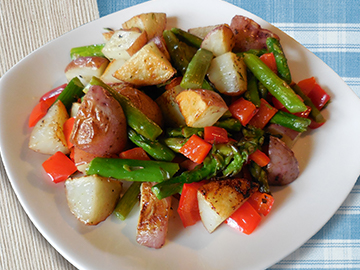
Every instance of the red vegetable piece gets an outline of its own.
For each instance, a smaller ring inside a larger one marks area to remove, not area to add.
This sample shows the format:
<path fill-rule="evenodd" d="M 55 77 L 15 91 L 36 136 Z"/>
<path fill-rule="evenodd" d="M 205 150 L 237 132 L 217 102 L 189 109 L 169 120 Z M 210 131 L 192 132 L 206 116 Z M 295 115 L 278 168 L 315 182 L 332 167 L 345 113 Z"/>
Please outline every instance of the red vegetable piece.
<path fill-rule="evenodd" d="M 317 109 L 321 110 L 330 99 L 330 95 L 328 95 L 324 89 L 318 84 L 316 83 L 314 87 L 308 95 L 314 105 L 315 105 Z"/>
<path fill-rule="evenodd" d="M 63 128 L 63 132 L 65 136 L 67 143 L 69 149 L 73 147 L 73 143 L 70 140 L 71 133 L 73 128 L 75 119 L 74 117 L 71 117 L 64 123 Z"/>
<path fill-rule="evenodd" d="M 248 124 L 252 117 L 256 114 L 257 110 L 255 105 L 251 102 L 242 98 L 240 98 L 235 101 L 229 106 L 229 110 L 234 118 L 238 119 L 241 123 L 244 127 L 247 123 Z"/>
<path fill-rule="evenodd" d="M 249 154 L 249 159 L 257 163 L 260 167 L 264 167 L 265 166 L 270 162 L 270 158 L 263 152 L 258 149 L 255 152 L 250 155 Z"/>
<path fill-rule="evenodd" d="M 197 163 L 202 163 L 202 162 L 205 158 L 211 149 L 212 145 L 208 143 L 198 136 L 194 134 L 189 139 L 180 149 L 179 152 L 191 160 Z"/>
<path fill-rule="evenodd" d="M 277 73 L 278 69 L 277 68 L 276 61 L 273 53 L 264 53 L 266 54 L 262 54 L 259 58 L 275 73 Z"/>
<path fill-rule="evenodd" d="M 259 108 L 257 112 L 251 119 L 249 122 L 249 125 L 251 125 L 261 129 L 263 129 L 265 126 L 275 114 L 278 110 L 270 105 L 265 99 L 261 99 L 261 103 Z"/>
<path fill-rule="evenodd" d="M 63 181 L 67 179 L 69 176 L 77 171 L 77 167 L 75 165 L 73 161 L 64 154 L 59 151 L 45 161 L 42 165 L 47 174 L 48 174 L 54 183 L 58 183 Z"/>
<path fill-rule="evenodd" d="M 300 87 L 302 91 L 306 96 L 311 92 L 314 87 L 316 83 L 316 81 L 314 77 L 312 77 L 303 80 L 299 82 L 298 81 L 298 86 Z"/>
<path fill-rule="evenodd" d="M 196 182 L 188 184 L 184 184 L 183 187 L 179 203 L 178 212 L 179 215 L 182 221 L 184 227 L 192 226 L 202 219 L 199 212 L 197 194 L 198 189 L 205 183 L 208 181 L 199 181 L 201 182 Z"/>
<path fill-rule="evenodd" d="M 241 207 L 227 219 L 226 218 L 226 223 L 231 227 L 235 229 L 248 235 L 252 233 L 259 224 L 260 223 L 262 218 L 261 217 L 259 213 L 253 208 L 249 202 L 245 201 Z"/>
<path fill-rule="evenodd" d="M 204 140 L 207 142 L 212 144 L 217 143 L 227 143 L 229 140 L 227 131 L 223 128 L 214 126 L 208 126 L 204 128 Z"/>
<path fill-rule="evenodd" d="M 120 158 L 125 159 L 145 160 L 150 160 L 150 159 L 146 152 L 143 148 L 139 147 L 135 147 L 135 148 L 130 149 L 122 152 L 119 154 Z"/>
<path fill-rule="evenodd" d="M 45 101 L 51 98 L 56 97 L 56 99 L 65 88 L 67 86 L 66 82 L 65 84 L 59 86 L 49 91 L 42 96 L 41 95 L 40 101 Z"/>
<path fill-rule="evenodd" d="M 248 201 L 258 213 L 264 216 L 266 216 L 270 211 L 271 210 L 274 203 L 274 197 L 266 193 L 264 193 L 257 191 L 248 199 Z"/>

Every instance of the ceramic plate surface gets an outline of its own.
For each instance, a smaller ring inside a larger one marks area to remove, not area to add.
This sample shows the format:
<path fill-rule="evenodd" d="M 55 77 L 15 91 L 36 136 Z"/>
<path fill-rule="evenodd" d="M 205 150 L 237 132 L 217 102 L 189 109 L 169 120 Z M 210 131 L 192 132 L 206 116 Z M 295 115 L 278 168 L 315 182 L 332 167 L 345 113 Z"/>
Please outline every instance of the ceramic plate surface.
<path fill-rule="evenodd" d="M 0 82 L 0 117 L 1 153 L 9 178 L 18 198 L 31 220 L 48 241 L 68 260 L 79 269 L 212 269 L 263 269 L 271 266 L 298 248 L 318 231 L 332 216 L 348 195 L 360 173 L 360 120 L 360 102 L 358 98 L 336 73 L 313 54 L 281 31 L 254 15 L 230 4 L 217 0 L 195 1 L 155 0 L 117 12 L 85 25 L 62 36 L 40 48 L 22 60 L 3 76 Z M 301 176 L 289 186 L 273 190 L 276 202 L 271 214 L 262 220 L 261 224 L 251 236 L 243 235 L 224 225 L 211 234 L 206 231 L 201 222 L 184 230 L 177 215 L 171 218 L 167 241 L 164 247 L 158 250 L 146 248 L 137 244 L 135 240 L 137 217 L 137 209 L 133 210 L 129 219 L 122 223 L 112 216 L 96 227 L 86 227 L 76 220 L 67 207 L 63 184 L 53 184 L 42 170 L 41 164 L 48 157 L 31 151 L 27 148 L 30 130 L 27 126 L 28 116 L 40 96 L 47 91 L 65 82 L 64 69 L 70 60 L 69 51 L 73 47 L 104 42 L 101 34 L 106 27 L 119 28 L 122 23 L 133 16 L 145 12 L 166 12 L 168 16 L 168 28 L 176 26 L 186 29 L 193 27 L 229 23 L 234 15 L 239 14 L 252 18 L 264 27 L 273 31 L 279 35 L 288 58 L 294 82 L 314 75 L 332 97 L 332 102 L 324 112 L 328 122 L 321 128 L 305 135 L 296 144 L 294 150 L 301 167 Z"/>

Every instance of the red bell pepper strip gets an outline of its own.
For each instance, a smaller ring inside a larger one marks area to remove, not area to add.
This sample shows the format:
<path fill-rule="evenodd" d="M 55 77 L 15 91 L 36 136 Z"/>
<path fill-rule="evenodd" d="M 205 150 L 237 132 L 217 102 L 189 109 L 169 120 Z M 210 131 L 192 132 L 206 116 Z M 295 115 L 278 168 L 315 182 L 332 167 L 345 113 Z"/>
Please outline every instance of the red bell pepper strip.
<path fill-rule="evenodd" d="M 229 142 L 228 134 L 226 130 L 223 128 L 215 126 L 208 126 L 204 128 L 204 140 L 207 142 L 212 144 L 217 143 L 225 143 Z"/>
<path fill-rule="evenodd" d="M 314 87 L 316 83 L 316 81 L 314 77 L 312 77 L 303 80 L 297 83 L 299 84 L 296 84 L 300 87 L 302 91 L 306 96 L 311 92 Z"/>
<path fill-rule="evenodd" d="M 270 211 L 271 210 L 274 203 L 274 197 L 271 195 L 257 191 L 247 200 L 260 215 L 266 216 Z"/>
<path fill-rule="evenodd" d="M 261 61 L 262 60 L 276 75 L 278 71 L 276 61 L 273 53 L 271 52 L 272 53 L 267 53 L 263 54 L 259 57 Z"/>
<path fill-rule="evenodd" d="M 45 171 L 50 177 L 54 183 L 58 183 L 66 180 L 69 176 L 77 171 L 77 167 L 75 166 L 74 162 L 63 153 L 59 151 L 53 155 L 45 161 L 44 161 L 42 165 Z"/>
<path fill-rule="evenodd" d="M 39 101 L 46 101 L 48 99 L 55 97 L 57 98 L 60 94 L 65 88 L 67 85 L 67 83 L 64 84 L 59 86 L 49 91 L 42 96 L 41 97 Z"/>
<path fill-rule="evenodd" d="M 180 149 L 179 152 L 191 160 L 197 163 L 202 163 L 205 158 L 213 146 L 209 143 L 208 143 L 198 136 L 194 134 L 188 140 Z"/>
<path fill-rule="evenodd" d="M 73 117 L 71 117 L 64 123 L 63 128 L 63 132 L 69 149 L 73 147 L 73 143 L 70 141 L 70 137 L 72 132 L 75 120 L 75 118 Z"/>
<path fill-rule="evenodd" d="M 178 210 L 177 210 L 180 217 L 182 221 L 184 227 L 192 226 L 193 225 L 197 222 L 201 220 L 201 217 L 199 212 L 197 194 L 198 189 L 205 183 L 208 181 L 201 181 L 199 182 L 195 182 L 188 184 L 184 184 L 183 187 L 179 203 Z"/>
<path fill-rule="evenodd" d="M 45 100 L 41 100 L 33 109 L 29 117 L 29 124 L 28 122 L 29 127 L 34 127 L 39 120 L 43 118 L 46 114 L 51 105 L 54 103 L 57 97 L 55 96 Z"/>
<path fill-rule="evenodd" d="M 260 129 L 263 129 L 265 126 L 275 114 L 278 110 L 270 105 L 265 99 L 261 99 L 260 102 L 260 106 L 257 112 L 251 119 L 248 124 L 256 127 Z"/>
<path fill-rule="evenodd" d="M 259 224 L 260 223 L 262 218 L 258 212 L 253 208 L 249 202 L 245 201 L 242 206 L 225 221 L 229 226 L 242 232 L 248 235 L 252 233 Z"/>
<path fill-rule="evenodd" d="M 263 152 L 258 149 L 255 152 L 249 155 L 249 159 L 253 161 L 259 165 L 260 167 L 264 167 L 265 166 L 270 162 L 270 158 Z"/>
<path fill-rule="evenodd" d="M 136 147 L 122 152 L 119 154 L 120 158 L 125 159 L 145 160 L 150 160 L 150 157 L 149 157 L 144 149 L 140 147 Z"/>
<path fill-rule="evenodd" d="M 318 110 L 321 110 L 330 100 L 330 95 L 326 93 L 326 92 L 320 85 L 316 83 L 314 87 L 311 91 L 307 96 L 311 99 L 312 102 Z"/>
<path fill-rule="evenodd" d="M 242 98 L 240 98 L 235 101 L 229 106 L 229 110 L 234 118 L 238 119 L 240 121 L 243 126 L 247 125 L 251 118 L 256 114 L 257 110 L 256 106 L 251 102 Z"/>

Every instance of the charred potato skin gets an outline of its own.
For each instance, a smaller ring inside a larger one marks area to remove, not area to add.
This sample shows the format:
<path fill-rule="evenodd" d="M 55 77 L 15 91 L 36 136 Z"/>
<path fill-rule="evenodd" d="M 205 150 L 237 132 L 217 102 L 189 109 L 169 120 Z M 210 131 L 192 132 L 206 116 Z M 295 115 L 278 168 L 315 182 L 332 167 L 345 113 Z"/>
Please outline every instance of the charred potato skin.
<path fill-rule="evenodd" d="M 106 90 L 99 86 L 91 86 L 82 103 L 76 116 L 73 130 L 70 138 L 75 147 L 92 154 L 99 156 L 110 156 L 119 153 L 125 148 L 127 140 L 126 119 L 121 106 Z"/>

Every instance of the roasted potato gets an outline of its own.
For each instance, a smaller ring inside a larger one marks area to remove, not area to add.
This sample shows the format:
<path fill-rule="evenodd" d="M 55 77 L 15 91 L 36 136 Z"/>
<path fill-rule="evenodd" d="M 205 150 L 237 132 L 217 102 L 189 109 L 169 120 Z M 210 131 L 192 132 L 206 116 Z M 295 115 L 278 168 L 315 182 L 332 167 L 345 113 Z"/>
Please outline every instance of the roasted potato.
<path fill-rule="evenodd" d="M 124 82 L 130 83 L 136 87 L 151 85 L 155 85 L 163 83 L 170 79 L 177 71 L 172 67 L 171 63 L 167 60 L 165 55 L 161 52 L 154 42 L 150 42 L 143 47 L 120 67 L 114 74 L 114 77 Z"/>
<path fill-rule="evenodd" d="M 113 211 L 119 198 L 122 187 L 122 183 L 119 181 L 96 175 L 89 175 L 76 178 L 70 178 L 65 181 L 65 188 L 67 201 L 69 208 L 72 213 L 78 220 L 87 225 L 96 225 L 106 219 Z"/>
<path fill-rule="evenodd" d="M 210 26 L 200 27 L 192 28 L 188 29 L 188 32 L 203 39 L 204 39 L 207 34 L 211 31 L 221 25 L 212 25 Z"/>
<path fill-rule="evenodd" d="M 219 94 L 215 92 L 210 90 L 199 89 L 195 90 L 191 89 L 189 90 L 185 90 L 179 93 L 176 97 L 176 101 L 185 120 L 187 126 L 194 127 L 201 127 L 212 126 L 228 109 L 226 104 Z"/>
<path fill-rule="evenodd" d="M 223 24 L 211 30 L 204 38 L 202 42 L 201 47 L 210 51 L 215 55 L 213 56 L 218 56 L 231 51 L 235 44 L 235 42 L 234 35 L 228 24 Z"/>
<path fill-rule="evenodd" d="M 127 61 L 124 59 L 119 58 L 121 59 L 115 59 L 110 62 L 107 67 L 103 73 L 100 77 L 101 80 L 105 83 L 110 85 L 113 84 L 121 83 L 121 81 L 113 76 L 113 74 Z"/>
<path fill-rule="evenodd" d="M 106 90 L 99 86 L 91 86 L 85 96 L 76 116 L 72 133 L 70 139 L 74 146 L 89 153 L 99 156 L 109 156 L 113 154 L 116 154 L 123 150 L 126 145 L 127 139 L 127 127 L 125 115 L 118 101 L 113 98 Z"/>
<path fill-rule="evenodd" d="M 235 96 L 243 94 L 247 89 L 247 75 L 246 66 L 242 58 L 231 52 L 228 52 L 213 59 L 208 70 L 208 77 L 210 81 L 214 84 L 217 90 L 221 93 L 226 95 Z"/>
<path fill-rule="evenodd" d="M 88 84 L 93 76 L 100 77 L 103 73 L 109 63 L 109 60 L 103 57 L 93 56 L 86 57 L 80 57 L 75 59 L 69 63 L 65 69 L 65 75 L 68 81 L 69 81 L 75 77 L 78 77 L 83 84 L 84 85 Z"/>
<path fill-rule="evenodd" d="M 122 28 L 125 29 L 138 28 L 144 31 L 146 31 L 148 40 L 149 40 L 156 36 L 162 36 L 162 34 L 166 27 L 167 22 L 167 18 L 165 13 L 156 13 L 150 12 L 152 13 L 145 13 L 137 15 L 128 20 L 122 24 Z"/>
<path fill-rule="evenodd" d="M 37 123 L 32 130 L 30 136 L 29 144 L 29 148 L 39 153 L 52 155 L 59 151 L 63 152 L 64 154 L 68 154 L 70 151 L 67 144 L 63 130 L 63 125 L 69 117 L 69 116 L 65 107 L 61 101 L 57 101 L 53 106 L 51 106 L 46 115 L 40 120 Z"/>
<path fill-rule="evenodd" d="M 211 234 L 218 226 L 235 212 L 258 188 L 248 180 L 243 178 L 235 178 L 233 179 L 218 180 L 207 183 L 200 187 L 197 193 L 200 214 L 202 222 L 205 227 Z"/>
<path fill-rule="evenodd" d="M 106 43 L 102 51 L 106 58 L 111 60 L 116 59 L 122 59 L 127 60 L 147 43 L 147 39 L 146 32 L 140 30 L 136 28 L 137 29 L 121 30 L 116 30 L 111 37 Z"/>

